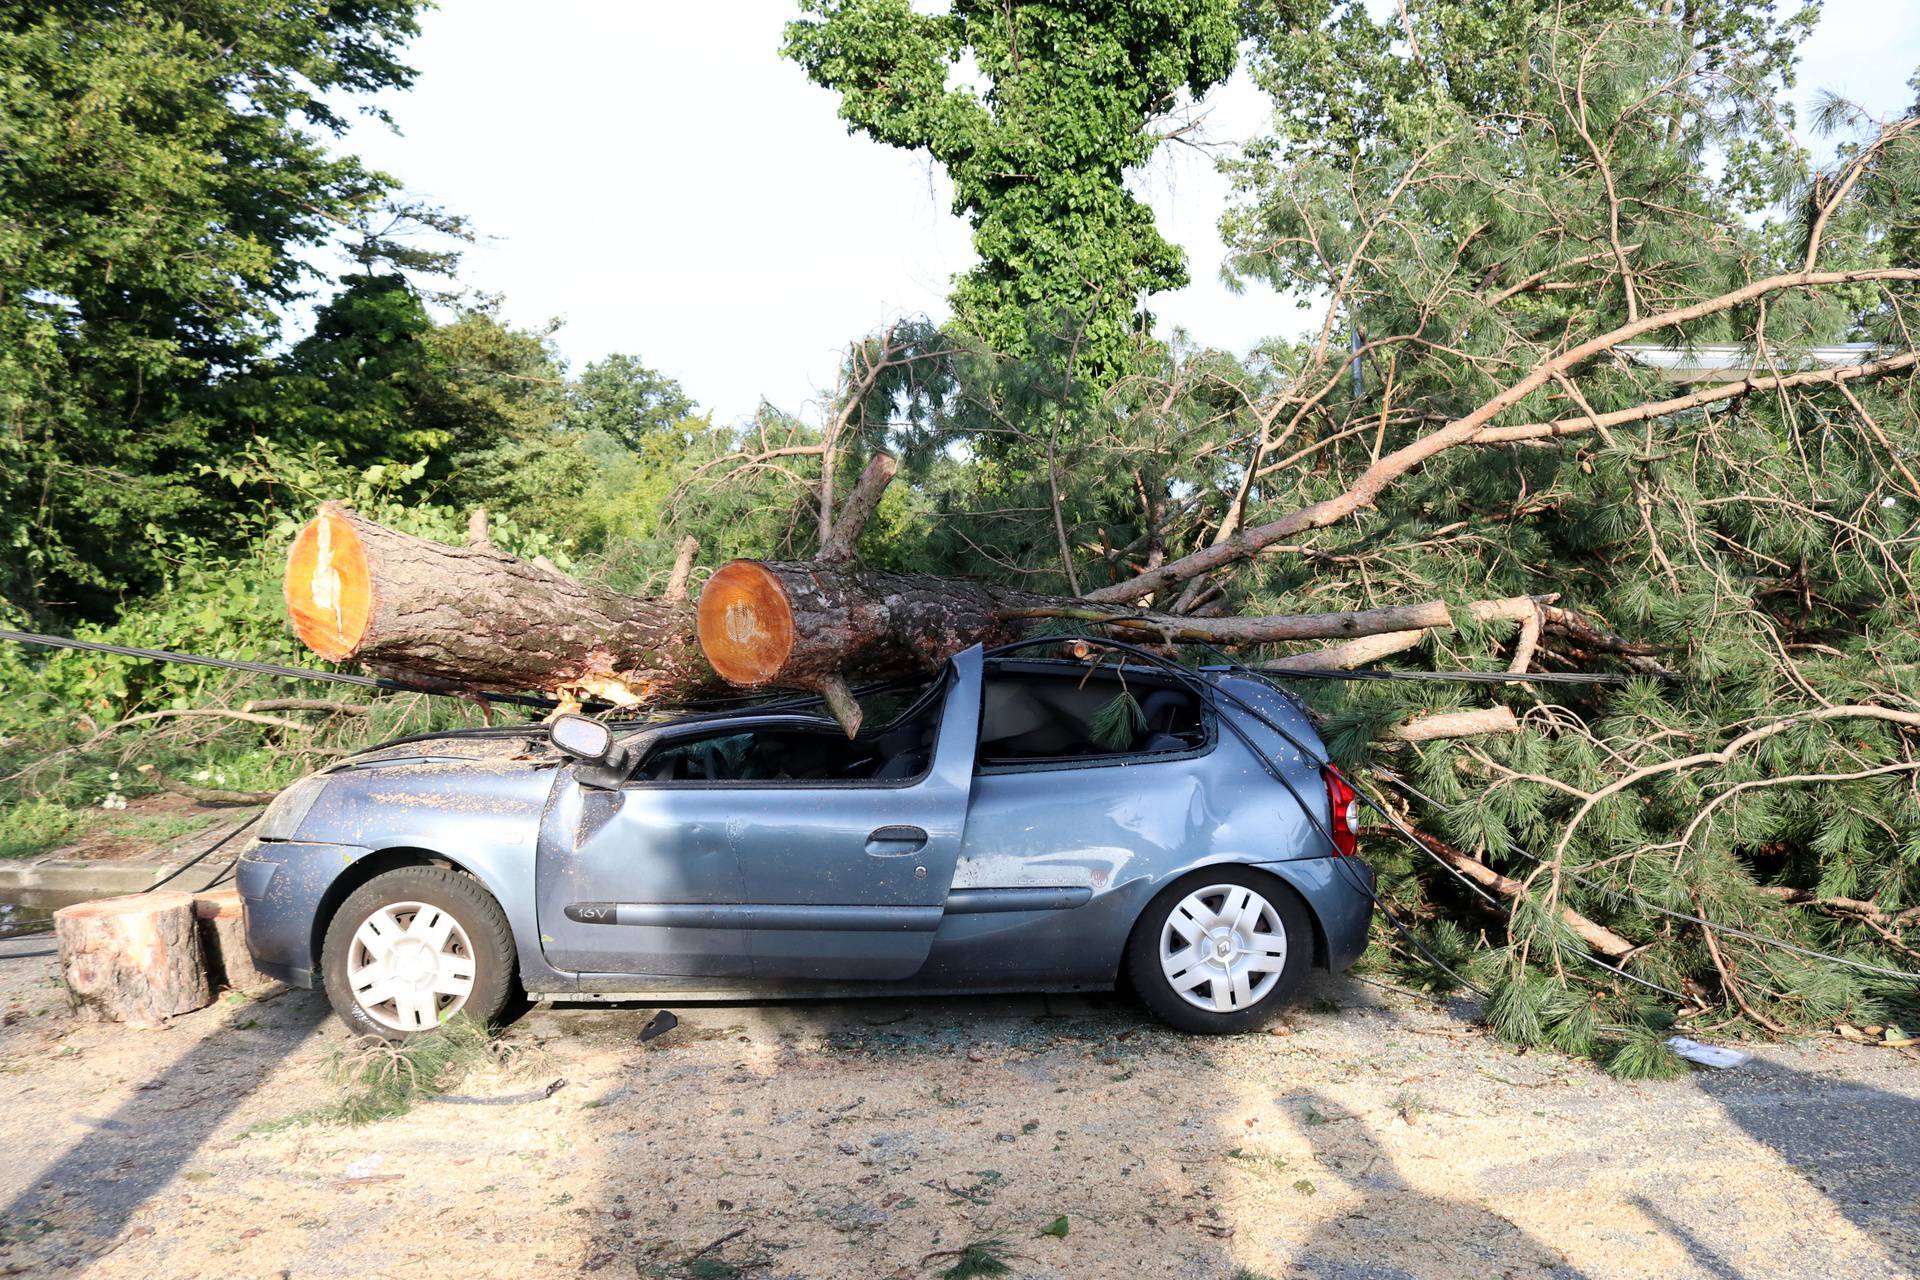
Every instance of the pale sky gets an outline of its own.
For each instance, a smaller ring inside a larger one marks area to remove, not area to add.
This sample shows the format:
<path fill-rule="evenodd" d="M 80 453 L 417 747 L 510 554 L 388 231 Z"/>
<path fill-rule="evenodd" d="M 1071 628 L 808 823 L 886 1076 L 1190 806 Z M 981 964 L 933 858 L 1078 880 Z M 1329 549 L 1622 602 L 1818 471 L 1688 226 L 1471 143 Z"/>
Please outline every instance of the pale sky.
<path fill-rule="evenodd" d="M 505 317 L 523 326 L 563 320 L 556 341 L 573 367 L 624 350 L 673 377 L 723 422 L 749 415 L 760 399 L 801 411 L 831 382 L 844 343 L 905 314 L 945 315 L 949 277 L 971 263 L 968 226 L 953 214 L 945 175 L 927 159 L 846 134 L 835 98 L 777 55 L 792 0 L 732 0 L 706 4 L 588 0 L 534 6 L 507 0 L 450 0 L 428 15 L 410 56 L 420 75 L 412 91 L 385 98 L 400 134 L 366 121 L 342 145 L 397 176 L 410 191 L 470 217 L 485 239 L 467 253 L 463 283 L 505 297 Z M 1267 335 L 1297 331 L 1301 313 L 1264 288 L 1236 297 L 1218 282 L 1223 249 L 1214 226 L 1228 192 L 1204 154 L 1170 145 L 1135 182 L 1155 208 L 1162 233 L 1188 249 L 1193 285 L 1150 302 L 1163 325 L 1182 324 L 1201 342 L 1242 352 Z M 1828 0 L 1824 20 L 1803 49 L 1799 99 L 1831 89 L 1891 118 L 1913 101 L 1905 82 L 1920 63 L 1920 4 L 1879 0 Z M 1209 137 L 1227 144 L 1248 138 L 1264 125 L 1263 98 L 1241 72 L 1207 99 Z"/>

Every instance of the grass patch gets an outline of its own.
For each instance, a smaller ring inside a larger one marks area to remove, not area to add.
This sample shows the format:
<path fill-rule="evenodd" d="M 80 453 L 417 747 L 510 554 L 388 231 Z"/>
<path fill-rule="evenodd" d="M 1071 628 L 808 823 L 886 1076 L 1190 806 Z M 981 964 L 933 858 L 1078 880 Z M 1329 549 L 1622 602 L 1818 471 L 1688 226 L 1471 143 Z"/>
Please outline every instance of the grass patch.
<path fill-rule="evenodd" d="M 0 859 L 32 858 L 94 836 L 143 844 L 157 844 L 172 841 L 209 825 L 214 815 L 169 813 L 143 814 L 68 805 L 43 798 L 26 799 L 5 809 L 0 819 Z"/>
<path fill-rule="evenodd" d="M 0 858 L 19 858 L 30 857 L 69 842 L 85 815 L 63 805 L 41 799 L 32 799 L 11 806 L 0 825 Z"/>
<path fill-rule="evenodd" d="M 438 1093 L 447 1092 L 477 1070 L 501 1065 L 508 1055 L 483 1025 L 467 1017 L 455 1017 L 440 1027 L 396 1044 L 369 1035 L 332 1052 L 326 1067 L 327 1078 L 342 1094 L 336 1102 L 251 1126 L 245 1136 L 268 1134 L 310 1124 L 364 1125 L 406 1114 L 416 1102 Z"/>
<path fill-rule="evenodd" d="M 953 1258 L 952 1264 L 939 1273 L 943 1280 L 973 1280 L 978 1277 L 1002 1276 L 1011 1273 L 1012 1267 L 1007 1259 L 1010 1255 L 1004 1243 L 997 1239 L 984 1239 L 969 1243 L 960 1249 L 941 1255 Z"/>

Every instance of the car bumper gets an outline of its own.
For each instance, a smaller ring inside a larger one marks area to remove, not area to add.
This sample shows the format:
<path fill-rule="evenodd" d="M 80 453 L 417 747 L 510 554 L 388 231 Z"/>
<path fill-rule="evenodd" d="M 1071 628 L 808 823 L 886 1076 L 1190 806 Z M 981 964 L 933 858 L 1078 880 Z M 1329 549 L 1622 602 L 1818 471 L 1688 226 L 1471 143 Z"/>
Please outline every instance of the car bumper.
<path fill-rule="evenodd" d="M 319 940 L 315 925 L 327 891 L 344 867 L 369 852 L 364 847 L 296 841 L 253 841 L 240 853 L 236 867 L 236 884 L 246 906 L 247 940 L 255 965 L 263 972 L 297 987 L 310 988 L 318 984 Z"/>
<path fill-rule="evenodd" d="M 1317 923 L 1325 945 L 1325 965 L 1331 972 L 1340 973 L 1350 968 L 1366 949 L 1374 906 L 1375 878 L 1371 868 L 1359 857 L 1324 857 L 1258 864 L 1294 887 L 1306 902 Z"/>

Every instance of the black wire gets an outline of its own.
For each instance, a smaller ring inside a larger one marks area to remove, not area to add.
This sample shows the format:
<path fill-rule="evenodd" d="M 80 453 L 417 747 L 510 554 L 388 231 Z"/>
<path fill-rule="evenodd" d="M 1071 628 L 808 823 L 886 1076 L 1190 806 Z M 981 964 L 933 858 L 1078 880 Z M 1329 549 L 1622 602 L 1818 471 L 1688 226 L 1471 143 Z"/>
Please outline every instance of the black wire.
<path fill-rule="evenodd" d="M 265 813 L 255 815 L 200 853 L 140 892 L 145 893 L 151 892 L 172 881 L 205 859 L 261 820 Z M 227 873 L 224 868 L 205 888 L 209 888 Z"/>
<path fill-rule="evenodd" d="M 1294 678 L 1342 681 L 1389 681 L 1499 684 L 1625 685 L 1641 679 L 1680 680 L 1678 673 L 1665 672 L 1629 675 L 1606 673 L 1533 673 L 1460 671 L 1456 672 L 1434 672 L 1379 669 L 1295 668 L 1254 668 L 1230 662 L 1219 667 L 1209 666 L 1202 670 L 1231 670 L 1274 680 Z M 1217 653 L 1217 648 L 1205 642 L 1174 641 L 1181 644 L 1201 644 Z"/>
<path fill-rule="evenodd" d="M 283 678 L 327 682 L 402 692 L 423 693 L 441 696 L 477 697 L 488 701 L 551 709 L 559 704 L 556 700 L 532 695 L 480 692 L 451 694 L 447 691 L 425 688 L 390 679 L 276 664 L 215 658 L 172 651 L 124 646 L 57 636 L 0 629 L 0 639 L 26 644 L 108 654 L 145 660 L 234 670 Z"/>

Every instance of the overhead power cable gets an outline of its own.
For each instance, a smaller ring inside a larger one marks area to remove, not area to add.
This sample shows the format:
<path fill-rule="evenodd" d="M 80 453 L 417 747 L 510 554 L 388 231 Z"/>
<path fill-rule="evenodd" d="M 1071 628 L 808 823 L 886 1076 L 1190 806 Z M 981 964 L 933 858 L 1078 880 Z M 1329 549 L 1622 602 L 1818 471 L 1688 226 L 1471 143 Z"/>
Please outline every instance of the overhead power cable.
<path fill-rule="evenodd" d="M 434 690 L 386 678 L 260 662 L 216 658 L 181 652 L 128 646 L 50 635 L 0 629 L 0 640 L 47 647 L 107 654 L 143 660 L 226 669 L 282 678 L 317 681 L 394 691 L 470 698 L 540 708 L 551 708 L 560 704 L 554 699 L 522 694 Z"/>
<path fill-rule="evenodd" d="M 1235 663 L 1208 665 L 1202 670 L 1244 672 L 1269 680 L 1302 679 L 1363 682 L 1370 681 L 1437 682 L 1480 684 L 1540 684 L 1616 686 L 1647 679 L 1674 681 L 1682 679 L 1677 673 L 1664 672 L 1647 674 L 1591 673 L 1536 673 L 1461 671 L 1407 671 L 1383 669 L 1283 668 L 1248 667 Z"/>

